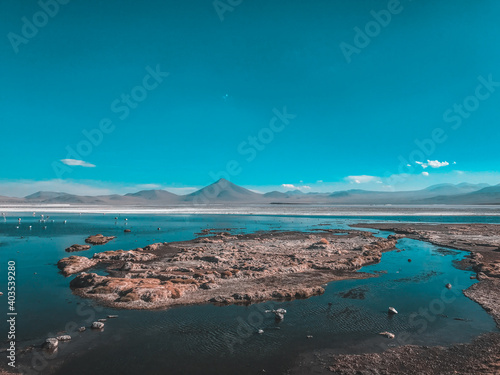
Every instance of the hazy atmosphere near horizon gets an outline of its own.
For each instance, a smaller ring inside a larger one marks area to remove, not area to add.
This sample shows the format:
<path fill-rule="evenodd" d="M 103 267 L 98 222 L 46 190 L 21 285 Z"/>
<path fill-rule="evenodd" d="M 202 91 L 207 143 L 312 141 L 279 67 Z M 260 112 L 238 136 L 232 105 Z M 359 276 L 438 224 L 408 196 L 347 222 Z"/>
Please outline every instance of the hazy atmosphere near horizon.
<path fill-rule="evenodd" d="M 500 108 L 500 0 L 2 0 L 0 6 L 0 314 L 0 375 L 500 375 Z"/>
<path fill-rule="evenodd" d="M 481 182 L 495 185 L 500 182 L 497 130 L 500 80 L 500 52 L 498 45 L 500 3 L 494 0 L 476 1 L 312 1 L 219 1 L 61 1 L 56 7 L 48 5 L 48 16 L 37 2 L 7 0 L 2 3 L 0 52 L 2 68 L 0 101 L 2 132 L 0 143 L 1 170 L 0 195 L 23 196 L 42 190 L 90 195 L 133 192 L 150 188 L 185 194 L 223 178 L 259 192 L 298 190 L 306 192 L 330 192 L 355 188 L 386 191 L 418 189 L 441 183 Z"/>

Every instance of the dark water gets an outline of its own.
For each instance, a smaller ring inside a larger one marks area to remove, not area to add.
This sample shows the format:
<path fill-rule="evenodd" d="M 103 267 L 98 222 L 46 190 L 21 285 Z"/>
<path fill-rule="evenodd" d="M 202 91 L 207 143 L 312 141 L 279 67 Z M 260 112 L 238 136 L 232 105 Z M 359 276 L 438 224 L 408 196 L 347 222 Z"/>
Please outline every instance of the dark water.
<path fill-rule="evenodd" d="M 405 344 L 442 345 L 468 341 L 482 333 L 495 330 L 495 323 L 481 307 L 465 297 L 461 291 L 476 281 L 470 279 L 471 272 L 459 270 L 452 266 L 452 261 L 460 259 L 467 253 L 438 247 L 418 241 L 405 239 L 399 241 L 398 248 L 405 251 L 384 253 L 381 264 L 365 267 L 361 271 L 376 274 L 375 278 L 334 282 L 329 284 L 324 295 L 290 302 L 271 302 L 249 306 L 231 306 L 221 307 L 210 305 L 179 307 L 161 311 L 125 311 L 99 307 L 92 302 L 72 295 L 68 287 L 70 279 L 58 273 L 55 263 L 67 254 L 63 249 L 74 243 L 83 243 L 83 239 L 90 234 L 116 235 L 118 239 L 77 255 L 90 256 L 97 251 L 129 249 L 160 241 L 188 240 L 203 228 L 234 228 L 235 233 L 270 229 L 305 230 L 328 228 L 347 228 L 349 223 L 355 223 L 368 218 L 256 216 L 144 215 L 122 215 L 116 221 L 113 215 L 92 215 L 52 214 L 46 223 L 38 223 L 38 217 L 23 216 L 20 226 L 14 216 L 0 223 L 0 259 L 1 271 L 0 291 L 5 291 L 6 281 L 4 276 L 8 259 L 17 262 L 18 346 L 37 344 L 58 332 L 84 326 L 109 314 L 117 314 L 120 318 L 107 321 L 104 332 L 72 333 L 73 341 L 62 345 L 54 359 L 38 358 L 32 364 L 29 355 L 19 359 L 27 366 L 35 365 L 37 371 L 80 374 L 231 374 L 281 373 L 292 366 L 299 353 L 328 348 L 343 354 L 382 350 L 388 346 Z M 283 322 L 277 323 L 264 309 L 283 307 L 288 311 Z M 454 221 L 490 222 L 497 218 L 475 216 L 465 218 L 453 217 Z M 397 334 L 397 340 L 388 340 L 376 334 L 386 330 Z M 412 221 L 438 221 L 450 218 L 432 217 L 411 217 Z M 401 313 L 391 318 L 386 314 L 388 306 L 393 306 Z M 409 219 L 376 217 L 376 221 Z M 2 311 L 7 311 L 6 298 L 2 296 Z M 453 285 L 451 292 L 443 286 L 449 282 Z M 7 332 L 3 318 L 0 332 Z M 123 233 L 124 228 L 130 228 L 133 233 Z M 317 226 L 326 223 L 330 226 Z"/>

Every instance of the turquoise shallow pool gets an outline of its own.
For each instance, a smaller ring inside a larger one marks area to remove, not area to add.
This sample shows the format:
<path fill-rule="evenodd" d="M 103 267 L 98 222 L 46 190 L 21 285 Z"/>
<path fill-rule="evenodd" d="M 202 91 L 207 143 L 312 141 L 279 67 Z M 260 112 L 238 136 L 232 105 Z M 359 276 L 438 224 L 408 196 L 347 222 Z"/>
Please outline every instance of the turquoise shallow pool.
<path fill-rule="evenodd" d="M 231 306 L 221 307 L 210 305 L 179 307 L 161 311 L 120 311 L 96 306 L 92 301 L 73 296 L 68 286 L 70 279 L 59 274 L 55 262 L 68 255 L 63 249 L 74 243 L 82 243 L 86 235 L 100 233 L 117 236 L 117 240 L 78 254 L 90 256 L 97 251 L 129 249 L 155 242 L 191 239 L 203 228 L 233 228 L 237 233 L 268 229 L 307 230 L 326 228 L 347 229 L 349 223 L 359 222 L 361 218 L 244 216 L 122 215 L 116 221 L 114 215 L 88 215 L 52 214 L 46 223 L 40 223 L 37 217 L 23 216 L 20 224 L 13 216 L 0 223 L 0 262 L 6 266 L 8 260 L 16 260 L 17 266 L 18 346 L 42 342 L 44 338 L 74 326 L 81 326 L 109 314 L 118 314 L 120 318 L 108 321 L 103 332 L 74 333 L 72 342 L 62 345 L 55 359 L 39 359 L 34 363 L 40 371 L 50 372 L 57 367 L 59 373 L 87 374 L 98 368 L 108 374 L 161 373 L 168 369 L 168 374 L 223 374 L 260 372 L 263 368 L 272 373 L 279 373 L 291 366 L 297 355 L 303 352 L 328 348 L 345 354 L 385 349 L 388 345 L 414 344 L 441 345 L 468 341 L 482 333 L 496 330 L 493 319 L 479 306 L 460 292 L 476 281 L 470 279 L 471 272 L 454 268 L 452 262 L 466 256 L 465 252 L 439 248 L 430 244 L 403 238 L 398 244 L 399 251 L 386 252 L 379 264 L 365 267 L 359 271 L 375 274 L 374 278 L 331 282 L 322 296 L 288 302 L 271 302 L 249 306 Z M 276 323 L 272 315 L 262 312 L 268 308 L 284 307 L 288 312 L 283 322 Z M 397 335 L 397 340 L 389 340 L 377 335 L 380 331 L 390 331 Z M 388 306 L 394 306 L 400 313 L 390 318 L 387 313 Z M 418 221 L 439 220 L 439 217 L 422 218 Z M 5 289 L 6 280 L 0 280 L 0 291 Z M 444 287 L 448 282 L 454 286 L 450 291 Z M 128 235 L 122 231 L 127 227 L 133 231 Z M 2 333 L 7 328 L 2 320 Z"/>

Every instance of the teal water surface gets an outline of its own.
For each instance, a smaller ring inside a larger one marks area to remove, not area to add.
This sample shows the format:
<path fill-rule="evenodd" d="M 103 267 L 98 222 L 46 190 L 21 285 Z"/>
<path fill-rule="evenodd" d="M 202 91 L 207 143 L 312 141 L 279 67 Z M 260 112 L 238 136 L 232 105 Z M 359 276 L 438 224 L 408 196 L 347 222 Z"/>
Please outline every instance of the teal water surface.
<path fill-rule="evenodd" d="M 207 374 L 260 373 L 263 369 L 272 373 L 281 373 L 291 366 L 298 354 L 312 350 L 329 349 L 341 353 L 355 353 L 378 350 L 401 344 L 446 345 L 458 342 L 466 342 L 483 333 L 496 330 L 493 320 L 481 307 L 463 295 L 462 290 L 475 283 L 470 278 L 473 272 L 456 269 L 452 263 L 466 256 L 465 252 L 441 248 L 420 241 L 403 239 L 398 242 L 399 251 L 385 252 L 380 263 L 362 268 L 360 272 L 372 273 L 374 277 L 358 280 L 347 280 L 329 283 L 324 294 L 304 300 L 284 302 L 270 302 L 248 306 L 225 306 L 203 305 L 179 307 L 158 311 L 131 311 L 102 308 L 91 301 L 74 296 L 69 289 L 69 280 L 59 273 L 55 264 L 68 254 L 63 249 L 74 243 L 82 243 L 87 235 L 99 233 L 118 236 L 114 241 L 78 254 L 88 256 L 98 251 L 129 249 L 156 242 L 186 240 L 194 237 L 203 228 L 231 228 L 236 232 L 249 232 L 272 229 L 293 230 L 311 230 L 325 228 L 347 229 L 349 224 L 359 222 L 361 218 L 244 216 L 160 215 L 120 215 L 86 215 L 55 214 L 40 224 L 38 216 L 23 216 L 20 225 L 13 215 L 0 224 L 0 263 L 5 270 L 8 260 L 15 260 L 17 265 L 18 346 L 37 344 L 58 332 L 88 325 L 95 319 L 116 313 L 120 318 L 107 321 L 104 332 L 72 333 L 73 340 L 61 346 L 55 358 L 33 360 L 28 354 L 20 359 L 26 367 L 34 366 L 43 373 L 78 374 L 98 373 L 117 374 Z M 283 322 L 277 323 L 265 309 L 284 307 L 288 312 Z M 389 340 L 378 335 L 382 330 L 396 333 L 396 340 Z M 394 306 L 400 313 L 391 317 L 387 313 L 388 306 Z M 0 291 L 5 290 L 6 280 L 2 275 Z M 447 283 L 454 285 L 450 291 L 444 287 Z M 440 219 L 421 217 L 419 221 Z M 6 301 L 4 297 L 2 310 L 6 312 Z M 123 233 L 124 228 L 130 228 L 132 233 Z M 390 233 L 379 232 L 377 236 L 386 236 Z M 395 219 L 378 217 L 377 221 Z M 7 331 L 2 320 L 2 333 Z"/>

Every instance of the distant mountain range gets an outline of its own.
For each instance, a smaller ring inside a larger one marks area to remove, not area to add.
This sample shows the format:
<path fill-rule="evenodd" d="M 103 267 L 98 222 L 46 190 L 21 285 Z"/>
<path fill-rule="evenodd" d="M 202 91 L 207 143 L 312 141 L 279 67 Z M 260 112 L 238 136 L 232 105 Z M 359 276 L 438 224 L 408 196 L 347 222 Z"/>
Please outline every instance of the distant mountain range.
<path fill-rule="evenodd" d="M 299 190 L 284 192 L 273 191 L 265 194 L 257 193 L 232 183 L 224 179 L 220 179 L 216 182 L 190 194 L 184 195 L 177 195 L 164 190 L 143 190 L 138 192 L 121 195 L 82 196 L 59 192 L 42 191 L 20 198 L 0 196 L 0 204 L 58 204 L 81 205 L 107 205 L 156 206 L 226 204 L 314 204 L 337 205 L 421 205 L 425 204 L 462 205 L 473 205 L 500 204 L 500 185 L 491 186 L 487 184 L 446 184 L 434 185 L 422 190 L 390 192 L 371 191 L 355 189 L 330 193 L 304 193 Z"/>

